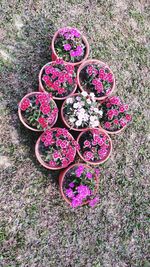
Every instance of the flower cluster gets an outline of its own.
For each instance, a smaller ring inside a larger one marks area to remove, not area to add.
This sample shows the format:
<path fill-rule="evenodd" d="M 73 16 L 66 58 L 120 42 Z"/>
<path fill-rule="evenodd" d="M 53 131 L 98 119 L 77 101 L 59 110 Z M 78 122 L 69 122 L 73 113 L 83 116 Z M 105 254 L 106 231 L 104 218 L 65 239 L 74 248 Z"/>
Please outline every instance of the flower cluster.
<path fill-rule="evenodd" d="M 27 124 L 32 127 L 36 129 L 41 130 L 51 126 L 54 122 L 57 116 L 58 110 L 56 104 L 53 99 L 52 99 L 50 94 L 46 93 L 33 93 L 28 97 L 23 98 L 20 103 L 20 108 L 24 119 Z"/>
<path fill-rule="evenodd" d="M 96 64 L 90 64 L 85 66 L 81 71 L 79 77 L 81 85 L 84 90 L 88 92 L 92 92 L 94 93 L 96 97 L 100 97 L 107 96 L 111 93 L 114 82 L 114 78 L 113 75 L 110 70 L 107 66 L 103 66 L 95 63 Z"/>
<path fill-rule="evenodd" d="M 108 136 L 103 132 L 98 129 L 90 129 L 88 130 L 87 130 L 81 134 L 78 141 L 79 143 L 80 148 L 79 151 L 83 158 L 87 161 L 93 163 L 91 162 L 97 163 L 95 162 L 99 163 L 107 158 L 110 153 L 111 145 Z"/>
<path fill-rule="evenodd" d="M 119 130 L 124 127 L 130 122 L 132 118 L 130 114 L 128 112 L 128 105 L 124 104 L 123 103 L 119 97 L 115 96 L 108 98 L 102 103 L 101 107 L 103 110 L 103 115 L 104 115 L 101 120 L 101 126 L 108 131 L 115 131 Z"/>
<path fill-rule="evenodd" d="M 94 191 L 96 183 L 95 176 L 93 170 L 89 167 L 85 165 L 80 164 L 76 164 L 76 165 L 69 169 L 65 176 L 64 183 L 64 191 L 67 197 L 71 202 L 71 206 L 74 208 L 80 206 L 86 201 L 88 201 L 90 206 L 93 207 L 96 205 L 99 200 L 99 198 L 98 197 L 94 197 L 95 192 Z"/>
<path fill-rule="evenodd" d="M 44 89 L 48 92 L 51 92 L 53 97 L 65 97 L 69 95 L 73 91 L 76 86 L 77 82 L 76 79 L 76 75 L 74 70 L 74 66 L 73 66 L 69 64 L 64 64 L 63 60 L 59 59 L 58 59 L 54 62 L 46 64 L 41 77 Z"/>
<path fill-rule="evenodd" d="M 53 168 L 62 168 L 67 167 L 72 161 L 73 163 L 76 154 L 76 150 L 78 146 L 77 142 L 76 142 L 66 128 L 54 128 L 53 129 L 47 130 L 43 133 L 40 139 L 39 153 L 44 162 L 49 166 Z"/>
<path fill-rule="evenodd" d="M 85 54 L 85 45 L 82 39 L 82 37 L 80 33 L 77 29 L 73 28 L 65 28 L 61 30 L 60 30 L 58 35 L 55 41 L 55 49 L 59 57 L 64 59 L 65 61 L 76 62 L 81 61 Z"/>
<path fill-rule="evenodd" d="M 98 103 L 95 100 L 93 92 L 88 95 L 87 92 L 81 92 L 83 93 L 72 96 L 68 98 L 67 99 L 63 107 L 63 111 L 64 117 L 68 125 L 72 128 L 81 128 L 79 129 L 90 127 L 90 128 L 94 128 L 99 126 L 99 120 L 102 116 L 102 109 L 101 111 L 98 107 Z"/>

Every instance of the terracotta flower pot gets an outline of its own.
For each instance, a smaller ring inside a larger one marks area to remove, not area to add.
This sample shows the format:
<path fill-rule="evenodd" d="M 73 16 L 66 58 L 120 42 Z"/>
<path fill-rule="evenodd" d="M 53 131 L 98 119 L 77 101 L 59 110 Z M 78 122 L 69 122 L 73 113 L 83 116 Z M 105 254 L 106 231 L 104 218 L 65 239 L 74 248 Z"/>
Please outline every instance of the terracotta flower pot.
<path fill-rule="evenodd" d="M 57 167 L 57 166 L 55 167 L 49 166 L 42 158 L 39 151 L 39 147 L 41 139 L 41 137 L 45 134 L 43 133 L 38 139 L 35 146 L 35 154 L 37 159 L 41 165 L 47 169 L 52 170 L 57 170 L 67 168 L 62 166 Z M 48 130 L 52 131 L 54 130 L 61 129 L 57 127 L 56 127 Z M 68 133 L 72 140 L 74 140 L 74 139 L 70 133 Z M 76 149 L 74 146 L 75 151 L 74 154 L 74 159 L 76 154 Z M 70 162 L 68 165 L 69 165 L 72 163 Z"/>
<path fill-rule="evenodd" d="M 126 124 L 126 125 L 121 127 L 120 129 L 113 131 L 103 128 L 102 123 L 102 121 L 99 127 L 100 129 L 101 130 L 107 133 L 107 134 L 114 135 L 119 134 L 125 130 L 127 128 L 128 124 Z M 113 96 L 115 95 L 111 96 L 101 101 L 100 100 L 100 104 L 102 107 L 104 103 L 107 103 L 105 102 L 110 100 L 109 99 L 116 97 L 118 98 L 118 96 Z M 120 100 L 122 105 L 125 105 L 122 100 L 121 98 Z M 126 106 L 128 106 L 127 104 Z M 128 108 L 127 109 L 128 111 Z"/>
<path fill-rule="evenodd" d="M 50 62 L 44 65 L 40 71 L 39 74 L 38 78 L 39 80 L 39 91 L 42 92 L 47 92 L 44 87 L 42 83 L 42 76 L 44 68 L 48 65 L 54 63 L 54 61 L 53 61 L 51 62 Z M 53 96 L 53 99 L 58 100 L 64 100 L 68 97 L 75 93 L 75 92 L 77 88 L 77 83 L 76 85 L 75 83 L 74 88 L 71 93 L 64 97 L 57 97 Z M 66 64 L 71 64 L 69 63 L 63 63 Z"/>
<path fill-rule="evenodd" d="M 68 199 L 63 190 L 63 184 L 65 177 L 66 173 L 72 168 L 76 166 L 82 165 L 91 170 L 93 168 L 89 166 L 89 165 L 81 163 L 77 163 L 75 164 L 74 164 L 70 166 L 66 169 L 60 173 L 59 178 L 59 184 L 60 192 L 63 198 L 67 203 L 71 205 L 71 201 Z M 93 195 L 97 195 L 96 194 L 98 191 L 99 182 L 99 178 L 95 175 L 95 179 L 96 183 L 95 188 Z M 82 206 L 88 204 L 90 200 L 86 200 L 88 201 L 84 201 L 80 206 Z"/>
<path fill-rule="evenodd" d="M 24 99 L 29 98 L 32 96 L 37 95 L 42 93 L 39 92 L 32 92 L 30 93 L 25 95 L 19 103 L 18 106 L 18 114 L 19 118 L 22 123 L 26 128 L 36 132 L 43 132 L 44 130 L 45 129 L 40 130 L 35 128 L 33 128 L 26 123 L 22 115 L 22 112 L 20 107 L 21 103 Z M 58 112 L 57 112 L 54 122 L 49 126 L 52 127 L 53 127 L 57 120 L 58 116 Z M 53 101 L 54 104 L 57 108 L 57 106 L 54 100 L 52 98 L 51 101 Z"/>
<path fill-rule="evenodd" d="M 84 128 L 75 128 L 70 126 L 66 120 L 64 116 L 64 107 L 68 98 L 63 102 L 61 109 L 61 117 L 63 122 L 65 126 L 71 130 L 77 131 L 80 132 L 85 130 L 90 127 L 88 126 Z M 71 97 L 78 96 L 80 96 L 80 93 L 76 93 L 72 95 L 71 96 Z"/>
<path fill-rule="evenodd" d="M 80 149 L 77 150 L 79 157 L 88 164 L 95 165 L 95 166 L 99 164 L 101 164 L 108 160 L 108 159 L 110 156 L 112 152 L 112 141 L 108 134 L 102 129 L 98 129 L 97 127 L 98 132 L 99 130 L 100 135 L 101 133 L 105 135 L 105 137 L 106 135 L 109 141 L 109 151 L 105 157 L 103 158 L 105 159 L 99 160 L 94 162 L 89 160 L 89 161 L 84 158 L 80 151 Z M 78 137 L 77 136 L 77 141 L 80 146 L 80 139 L 84 133 L 88 132 L 89 131 L 94 130 L 91 128 L 89 128 L 80 133 Z"/>
<path fill-rule="evenodd" d="M 113 92 L 115 88 L 115 79 L 114 75 L 112 71 L 107 64 L 101 61 L 94 59 L 90 59 L 85 61 L 79 66 L 77 73 L 77 81 L 79 86 L 81 90 L 81 91 L 85 91 L 82 86 L 80 80 L 80 73 L 84 67 L 88 66 L 86 65 L 96 64 L 96 65 L 98 64 L 102 66 L 102 67 L 106 66 L 104 67 L 108 67 L 107 68 L 113 76 L 113 85 L 109 94 L 106 95 L 101 97 L 96 97 L 95 95 L 95 99 L 98 100 L 102 100 L 106 98 L 113 93 Z"/>
<path fill-rule="evenodd" d="M 70 64 L 76 66 L 78 66 L 79 65 L 87 59 L 89 55 L 89 44 L 86 38 L 83 34 L 81 34 L 79 30 L 78 31 L 81 35 L 83 41 L 86 47 L 86 50 L 84 58 L 81 61 L 73 63 L 71 62 L 65 62 Z M 66 28 L 70 28 L 69 29 L 72 27 L 67 27 L 59 29 L 57 32 L 56 31 L 53 37 L 51 45 L 52 53 L 52 60 L 54 61 L 58 58 L 59 58 L 56 52 L 55 47 L 55 41 L 60 31 Z"/>

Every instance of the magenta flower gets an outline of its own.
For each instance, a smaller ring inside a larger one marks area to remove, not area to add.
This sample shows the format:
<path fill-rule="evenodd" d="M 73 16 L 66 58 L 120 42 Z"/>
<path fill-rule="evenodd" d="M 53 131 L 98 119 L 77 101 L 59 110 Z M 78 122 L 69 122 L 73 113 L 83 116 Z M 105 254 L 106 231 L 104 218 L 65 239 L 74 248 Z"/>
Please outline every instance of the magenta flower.
<path fill-rule="evenodd" d="M 84 143 L 84 147 L 91 147 L 91 145 L 89 141 L 87 140 L 85 140 Z"/>
<path fill-rule="evenodd" d="M 27 98 L 25 98 L 21 103 L 20 107 L 22 111 L 25 111 L 30 105 L 30 100 Z"/>
<path fill-rule="evenodd" d="M 70 188 L 68 189 L 66 189 L 66 194 L 69 198 L 73 198 L 74 197 L 74 193 L 72 189 Z"/>
<path fill-rule="evenodd" d="M 127 121 L 131 121 L 132 120 L 132 116 L 128 114 L 127 113 L 125 117 Z"/>
<path fill-rule="evenodd" d="M 72 57 L 76 57 L 76 51 L 71 50 L 70 53 L 71 58 Z"/>
<path fill-rule="evenodd" d="M 119 124 L 119 123 L 118 119 L 114 119 L 113 123 L 117 125 Z"/>
<path fill-rule="evenodd" d="M 71 49 L 71 45 L 69 44 L 65 44 L 64 47 L 65 52 L 66 51 L 70 51 Z"/>
<path fill-rule="evenodd" d="M 94 207 L 99 201 L 99 197 L 95 197 L 95 198 L 89 201 L 89 205 L 90 207 Z"/>
<path fill-rule="evenodd" d="M 107 122 L 105 122 L 104 126 L 106 129 L 110 129 L 111 125 L 111 123 Z"/>
<path fill-rule="evenodd" d="M 124 113 L 125 110 L 124 106 L 121 106 L 119 110 L 119 112 Z"/>
<path fill-rule="evenodd" d="M 92 173 L 88 172 L 86 175 L 86 176 L 88 179 L 92 179 Z"/>
<path fill-rule="evenodd" d="M 77 190 L 79 194 L 82 199 L 86 198 L 86 197 L 91 195 L 91 191 L 88 186 L 84 185 L 79 185 L 77 188 Z"/>
<path fill-rule="evenodd" d="M 88 151 L 84 153 L 84 156 L 87 161 L 89 161 L 93 159 L 94 157 L 93 153 L 89 151 Z"/>
<path fill-rule="evenodd" d="M 69 187 L 73 188 L 75 185 L 72 181 L 69 185 Z"/>
<path fill-rule="evenodd" d="M 72 199 L 72 201 L 71 205 L 74 209 L 75 208 L 81 205 L 82 204 L 82 200 L 81 200 L 80 196 L 77 195 L 77 196 Z"/>

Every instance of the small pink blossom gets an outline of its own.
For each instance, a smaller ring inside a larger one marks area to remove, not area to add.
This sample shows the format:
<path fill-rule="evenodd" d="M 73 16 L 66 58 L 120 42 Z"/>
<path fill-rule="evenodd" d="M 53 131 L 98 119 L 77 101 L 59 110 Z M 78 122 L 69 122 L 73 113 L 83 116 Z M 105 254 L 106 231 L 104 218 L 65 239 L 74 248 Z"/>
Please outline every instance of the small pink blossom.
<path fill-rule="evenodd" d="M 64 47 L 65 52 L 66 51 L 70 51 L 71 49 L 71 45 L 69 44 L 65 44 Z"/>
<path fill-rule="evenodd" d="M 110 129 L 111 125 L 111 123 L 107 122 L 105 122 L 104 126 L 106 129 Z"/>

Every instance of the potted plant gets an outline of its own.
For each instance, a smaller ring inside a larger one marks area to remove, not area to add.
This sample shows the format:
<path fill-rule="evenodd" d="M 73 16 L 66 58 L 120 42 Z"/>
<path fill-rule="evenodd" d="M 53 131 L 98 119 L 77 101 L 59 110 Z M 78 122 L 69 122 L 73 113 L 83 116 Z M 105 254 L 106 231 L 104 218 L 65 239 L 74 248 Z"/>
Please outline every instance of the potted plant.
<path fill-rule="evenodd" d="M 102 100 L 109 96 L 114 90 L 115 86 L 115 80 L 114 75 L 111 69 L 105 63 L 98 60 L 89 60 L 85 61 L 80 65 L 78 69 L 77 76 L 78 84 L 81 90 L 87 91 L 89 94 L 90 92 L 94 93 L 96 99 L 98 100 Z"/>
<path fill-rule="evenodd" d="M 103 131 L 99 129 L 94 129 L 90 128 L 80 133 L 77 139 L 78 145 L 79 143 L 79 148 L 78 153 L 81 159 L 90 164 L 95 165 L 103 163 L 109 158 L 112 150 L 112 143 L 111 139 L 108 134 Z"/>
<path fill-rule="evenodd" d="M 61 194 L 65 201 L 70 204 L 73 208 L 87 204 L 91 206 L 93 206 L 97 203 L 99 199 L 95 196 L 98 190 L 98 177 L 94 169 L 93 169 L 88 165 L 80 163 L 77 163 L 70 166 L 64 171 L 60 173 L 59 180 L 59 185 Z"/>
<path fill-rule="evenodd" d="M 62 59 L 57 59 L 56 61 L 50 62 L 43 66 L 39 74 L 39 90 L 44 92 L 48 92 L 52 94 L 53 98 L 57 100 L 62 100 L 66 98 L 68 96 L 72 94 L 76 91 L 77 87 L 76 72 L 75 74 L 74 66 L 69 64 L 64 63 Z"/>
<path fill-rule="evenodd" d="M 89 45 L 85 36 L 80 33 L 76 28 L 67 27 L 59 29 L 53 36 L 51 48 L 52 46 L 52 60 L 56 60 L 58 58 L 62 58 L 65 62 L 69 62 L 73 65 L 78 65 L 82 63 L 88 57 L 89 53 Z"/>
<path fill-rule="evenodd" d="M 129 123 L 132 119 L 132 118 L 128 111 L 128 105 L 124 104 L 122 100 L 117 96 L 113 96 L 108 98 L 101 103 L 101 108 L 103 111 L 103 115 L 100 122 L 101 126 L 107 133 L 112 134 L 116 134 L 121 132 Z"/>
<path fill-rule="evenodd" d="M 56 123 L 58 115 L 58 110 L 57 106 L 55 102 L 52 98 L 50 94 L 47 93 L 33 92 L 24 96 L 20 102 L 18 106 L 18 113 L 20 120 L 24 125 L 27 128 L 34 131 L 43 131 L 47 128 L 51 127 Z"/>
<path fill-rule="evenodd" d="M 62 106 L 61 111 L 61 116 L 64 123 L 67 127 L 76 131 L 81 131 L 87 128 L 95 128 L 99 126 L 100 124 L 99 120 L 102 116 L 102 111 L 99 106 L 99 105 L 95 100 L 94 95 L 92 92 L 89 96 L 86 91 L 78 94 L 75 94 L 65 100 Z"/>
<path fill-rule="evenodd" d="M 76 148 L 78 147 L 77 143 L 67 129 L 61 128 L 53 128 L 48 130 L 47 130 L 41 135 L 37 141 L 35 148 L 35 153 L 37 158 L 41 165 L 48 169 L 55 170 L 66 168 L 72 161 L 73 163 L 76 153 Z"/>

